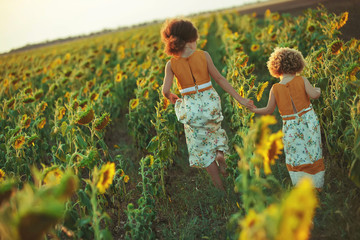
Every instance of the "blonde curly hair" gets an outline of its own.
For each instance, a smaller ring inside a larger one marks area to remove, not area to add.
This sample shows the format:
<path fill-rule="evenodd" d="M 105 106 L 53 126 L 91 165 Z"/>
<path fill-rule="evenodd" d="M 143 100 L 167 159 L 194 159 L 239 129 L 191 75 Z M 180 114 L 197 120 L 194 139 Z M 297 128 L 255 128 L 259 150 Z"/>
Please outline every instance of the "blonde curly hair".
<path fill-rule="evenodd" d="M 288 48 L 280 48 L 276 47 L 271 55 L 267 63 L 267 66 L 271 75 L 277 78 L 283 75 L 284 74 L 293 74 L 300 73 L 304 68 L 306 64 L 302 54 L 300 51 L 294 49 Z"/>

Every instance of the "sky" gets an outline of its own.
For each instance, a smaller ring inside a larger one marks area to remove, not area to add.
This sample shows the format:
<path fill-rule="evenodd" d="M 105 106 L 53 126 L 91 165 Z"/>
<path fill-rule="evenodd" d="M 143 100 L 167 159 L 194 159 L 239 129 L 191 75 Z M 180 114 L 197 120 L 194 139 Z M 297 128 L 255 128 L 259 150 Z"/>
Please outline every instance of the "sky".
<path fill-rule="evenodd" d="M 4 53 L 16 48 L 31 44 L 90 33 L 100 31 L 104 29 L 114 29 L 124 26 L 129 26 L 150 21 L 188 15 L 194 13 L 232 7 L 266 0 L 180 0 L 176 1 L 172 0 L 70 0 L 0 0 L 0 53 Z"/>

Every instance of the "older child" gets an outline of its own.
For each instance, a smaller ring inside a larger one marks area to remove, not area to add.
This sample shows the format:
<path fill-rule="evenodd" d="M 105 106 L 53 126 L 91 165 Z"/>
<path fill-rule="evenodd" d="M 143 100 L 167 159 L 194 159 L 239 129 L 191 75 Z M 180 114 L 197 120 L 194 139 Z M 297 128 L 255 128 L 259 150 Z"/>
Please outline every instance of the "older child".
<path fill-rule="evenodd" d="M 242 98 L 219 72 L 214 65 L 209 53 L 196 49 L 196 42 L 198 38 L 198 31 L 191 22 L 187 20 L 175 19 L 176 20 L 167 21 L 161 31 L 162 40 L 165 44 L 165 52 L 173 57 L 166 63 L 164 82 L 162 91 L 164 96 L 169 99 L 175 106 L 175 110 L 178 120 L 184 125 L 187 147 L 188 147 L 190 167 L 205 168 L 210 175 L 215 186 L 220 189 L 224 190 L 219 171 L 224 175 L 226 167 L 224 156 L 224 152 L 228 150 L 228 142 L 226 133 L 221 127 L 222 115 L 220 97 L 212 86 L 210 75 L 220 86 L 240 103 L 246 107 L 255 107 L 250 100 Z M 177 86 L 182 96 L 182 99 L 170 92 L 174 77 L 176 75 L 177 82 Z"/>
<path fill-rule="evenodd" d="M 265 108 L 250 109 L 257 114 L 272 114 L 277 105 L 281 116 L 283 120 L 283 130 L 284 136 L 283 140 L 286 159 L 286 165 L 290 175 L 293 184 L 296 185 L 301 178 L 305 176 L 312 178 L 315 187 L 320 190 L 323 186 L 325 168 L 322 153 L 320 128 L 319 121 L 311 105 L 310 100 L 319 98 L 321 92 L 320 88 L 316 88 L 311 85 L 307 78 L 295 75 L 302 71 L 305 65 L 305 61 L 300 51 L 288 48 L 276 48 L 271 55 L 267 64 L 270 74 L 276 78 L 280 78 L 280 82 L 273 85 L 270 91 L 268 103 Z"/>

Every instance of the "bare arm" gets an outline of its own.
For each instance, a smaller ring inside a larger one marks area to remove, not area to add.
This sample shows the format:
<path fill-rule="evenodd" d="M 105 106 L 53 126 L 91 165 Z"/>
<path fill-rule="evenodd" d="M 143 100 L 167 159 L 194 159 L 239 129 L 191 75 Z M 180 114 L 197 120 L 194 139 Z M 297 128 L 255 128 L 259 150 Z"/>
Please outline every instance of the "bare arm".
<path fill-rule="evenodd" d="M 251 111 L 252 111 L 257 114 L 264 115 L 272 114 L 274 111 L 276 106 L 276 102 L 275 97 L 273 93 L 273 90 L 272 87 L 270 91 L 268 103 L 266 107 L 262 108 L 251 109 Z"/>
<path fill-rule="evenodd" d="M 172 86 L 174 75 L 174 74 L 171 68 L 171 64 L 170 61 L 168 61 L 165 67 L 165 73 L 163 86 L 162 91 L 163 96 L 170 100 L 171 103 L 175 104 L 176 100 L 180 98 L 175 94 L 171 93 L 170 90 Z"/>
<path fill-rule="evenodd" d="M 253 101 L 245 98 L 242 98 L 229 83 L 220 73 L 215 66 L 212 60 L 210 55 L 205 50 L 205 54 L 207 61 L 208 69 L 209 73 L 216 83 L 218 83 L 221 88 L 222 88 L 233 97 L 241 104 L 250 109 L 254 108 Z"/>
<path fill-rule="evenodd" d="M 306 92 L 310 98 L 314 99 L 318 99 L 320 97 L 321 93 L 321 89 L 316 87 L 313 87 L 307 78 L 303 77 L 302 77 L 304 80 L 305 88 Z"/>

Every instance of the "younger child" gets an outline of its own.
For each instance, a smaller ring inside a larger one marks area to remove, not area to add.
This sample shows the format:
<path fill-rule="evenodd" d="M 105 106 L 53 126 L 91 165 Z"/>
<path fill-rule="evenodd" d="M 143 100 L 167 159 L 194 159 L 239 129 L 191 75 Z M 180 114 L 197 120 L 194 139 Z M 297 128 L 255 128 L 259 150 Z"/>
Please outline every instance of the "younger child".
<path fill-rule="evenodd" d="M 323 187 L 325 168 L 322 153 L 320 127 L 319 121 L 311 105 L 310 100 L 319 98 L 321 92 L 319 88 L 313 87 L 308 80 L 308 79 L 302 76 L 297 76 L 304 68 L 305 62 L 301 52 L 288 48 L 276 48 L 271 55 L 267 64 L 270 74 L 276 78 L 280 78 L 280 82 L 273 85 L 270 91 L 267 107 L 251 109 L 254 113 L 265 115 L 272 114 L 277 105 L 281 116 L 283 120 L 283 125 L 282 129 L 284 134 L 283 140 L 286 159 L 286 165 L 290 175 L 293 184 L 296 185 L 302 177 L 306 176 L 312 178 L 314 186 L 319 190 Z"/>

